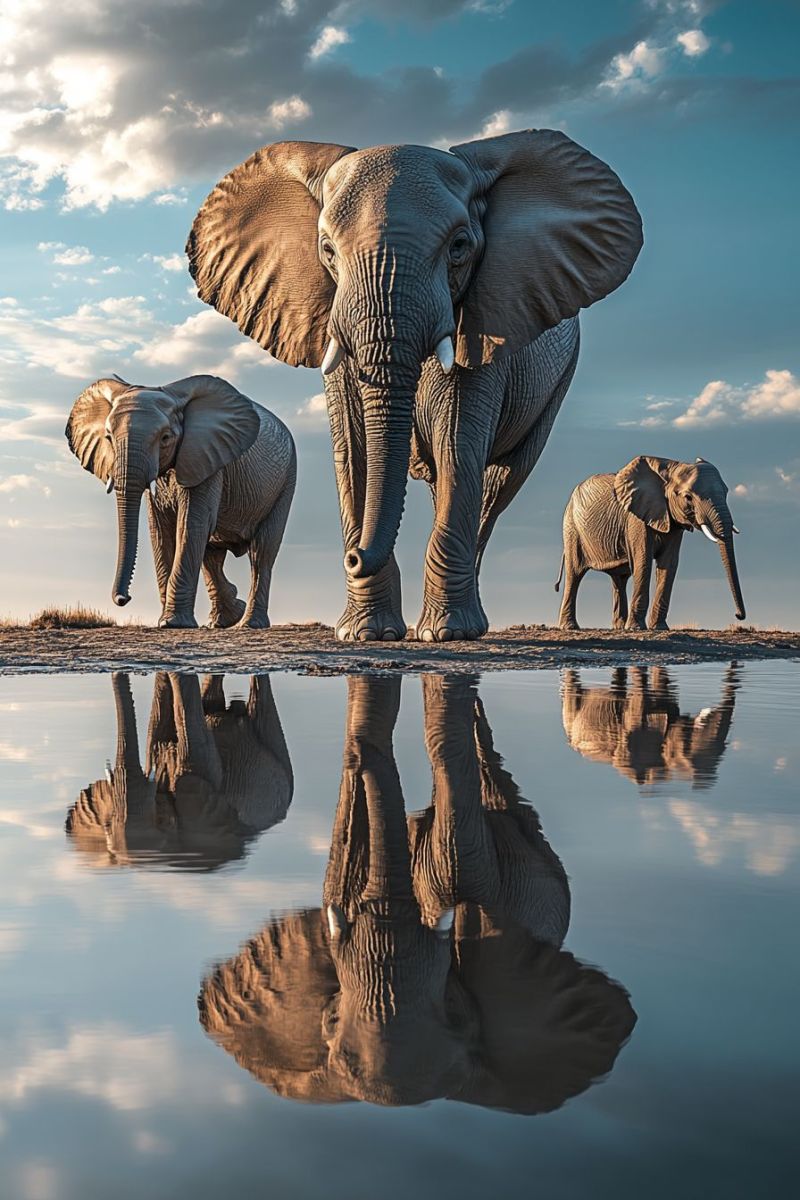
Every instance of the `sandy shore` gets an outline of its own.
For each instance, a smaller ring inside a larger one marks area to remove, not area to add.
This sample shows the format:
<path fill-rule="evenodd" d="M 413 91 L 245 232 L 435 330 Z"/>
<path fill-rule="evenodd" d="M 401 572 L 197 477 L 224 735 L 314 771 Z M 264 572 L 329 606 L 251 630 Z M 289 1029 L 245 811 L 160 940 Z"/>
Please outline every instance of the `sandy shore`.
<path fill-rule="evenodd" d="M 754 659 L 800 659 L 800 633 L 746 629 L 732 631 L 684 630 L 665 633 L 631 633 L 592 629 L 568 633 L 544 626 L 519 626 L 492 632 L 481 641 L 434 645 L 410 640 L 400 643 L 338 643 L 330 627 L 319 625 L 283 625 L 267 631 L 165 630 L 121 626 L 103 629 L 38 631 L 20 627 L 0 630 L 0 673 L 133 671 L 142 672 L 165 669 L 189 672 L 252 673 L 282 670 L 319 674 L 390 670 L 468 672 L 549 668 L 567 665 L 671 664 Z"/>

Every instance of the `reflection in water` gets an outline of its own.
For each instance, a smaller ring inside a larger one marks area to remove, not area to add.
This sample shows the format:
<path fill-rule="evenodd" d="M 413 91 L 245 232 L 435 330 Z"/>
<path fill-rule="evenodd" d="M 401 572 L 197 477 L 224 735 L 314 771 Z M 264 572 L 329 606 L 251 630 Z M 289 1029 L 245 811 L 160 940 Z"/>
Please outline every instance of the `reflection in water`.
<path fill-rule="evenodd" d="M 650 785 L 673 778 L 689 779 L 695 788 L 708 788 L 714 783 L 719 762 L 724 752 L 733 717 L 736 695 L 740 682 L 738 665 L 733 663 L 724 677 L 719 703 L 692 716 L 680 712 L 677 688 L 667 670 L 660 666 L 620 668 L 613 671 L 610 686 L 584 688 L 578 670 L 571 669 L 564 672 L 562 688 L 562 714 L 564 730 L 571 747 L 586 758 L 611 764 L 623 775 L 640 785 Z"/>
<path fill-rule="evenodd" d="M 542 834 L 539 819 L 502 765 L 474 682 L 461 677 L 422 676 L 426 746 L 433 773 L 433 801 L 424 812 L 407 816 L 392 744 L 402 685 L 399 677 L 350 678 L 343 773 L 321 909 L 306 910 L 271 921 L 236 957 L 218 967 L 203 983 L 199 1003 L 203 1028 L 256 1078 L 281 1095 L 312 1101 L 362 1100 L 385 1105 L 409 1105 L 440 1097 L 523 1113 L 551 1111 L 610 1070 L 636 1019 L 624 988 L 560 949 L 569 924 L 570 896 L 565 870 Z"/>
<path fill-rule="evenodd" d="M 249 841 L 285 818 L 292 798 L 293 782 L 291 763 L 267 676 L 252 676 L 248 700 L 225 700 L 222 675 L 207 676 L 202 686 L 197 676 L 160 672 L 155 677 L 145 768 L 141 767 L 135 711 L 128 674 L 114 674 L 113 687 L 117 718 L 117 745 L 115 766 L 107 765 L 106 778 L 90 784 L 69 811 L 65 827 L 73 845 L 102 865 L 176 867 L 194 871 L 212 870 L 244 856 Z"/>

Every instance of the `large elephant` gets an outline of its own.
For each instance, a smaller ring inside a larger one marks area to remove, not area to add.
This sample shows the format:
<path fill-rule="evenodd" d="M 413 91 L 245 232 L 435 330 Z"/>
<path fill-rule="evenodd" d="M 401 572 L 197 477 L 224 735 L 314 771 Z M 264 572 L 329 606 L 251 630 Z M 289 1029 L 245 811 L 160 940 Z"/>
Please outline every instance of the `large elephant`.
<path fill-rule="evenodd" d="M 676 685 L 665 667 L 615 668 L 609 687 L 584 687 L 578 670 L 565 670 L 562 683 L 562 721 L 569 745 L 587 759 L 610 764 L 623 775 L 641 786 L 676 778 L 689 779 L 695 789 L 711 787 L 727 744 L 740 680 L 738 666 L 734 662 L 727 670 L 718 704 L 694 715 L 681 712 Z"/>
<path fill-rule="evenodd" d="M 431 807 L 407 819 L 391 741 L 401 693 L 399 676 L 350 678 L 343 774 L 321 907 L 273 920 L 230 961 L 220 965 L 205 979 L 198 1004 L 204 1029 L 259 1080 L 283 1096 L 318 1102 L 360 1100 L 385 1105 L 410 1105 L 441 1097 L 523 1113 L 551 1111 L 607 1073 L 636 1021 L 625 989 L 560 948 L 569 923 L 570 895 L 564 867 L 543 837 L 539 820 L 501 764 L 473 681 L 423 675 L 426 741 L 435 781 Z"/>
<path fill-rule="evenodd" d="M 644 630 L 653 562 L 656 567 L 656 589 L 647 625 L 651 629 L 666 630 L 668 610 L 678 563 L 683 532 L 701 529 L 712 542 L 717 542 L 735 604 L 736 619 L 744 620 L 745 612 L 733 545 L 735 527 L 727 502 L 728 489 L 716 467 L 699 457 L 692 463 L 640 455 L 617 472 L 591 476 L 575 488 L 567 504 L 563 520 L 563 557 L 556 592 L 564 574 L 564 591 L 559 620 L 561 629 L 577 629 L 576 603 L 579 584 L 589 569 L 606 572 L 612 580 L 613 627 Z M 628 613 L 627 580 L 633 575 L 632 604 Z"/>
<path fill-rule="evenodd" d="M 141 765 L 135 712 L 129 677 L 125 673 L 112 676 L 117 719 L 116 763 L 107 765 L 106 777 L 87 786 L 68 813 L 65 827 L 73 845 L 98 864 L 147 868 L 168 866 L 192 871 L 210 871 L 243 857 L 253 839 L 285 818 L 293 793 L 292 766 L 267 676 L 252 676 L 248 700 L 225 701 L 222 676 L 207 676 L 202 687 L 197 676 L 162 673 L 156 674 L 144 770 Z"/>
<path fill-rule="evenodd" d="M 292 435 L 279 418 L 237 391 L 231 384 L 214 376 L 198 375 L 158 387 L 134 386 L 116 377 L 97 380 L 76 399 L 65 431 L 70 447 L 84 467 L 117 493 L 118 555 L 112 594 L 116 605 L 127 605 L 136 558 L 141 497 L 149 487 L 148 516 L 162 611 L 159 624 L 168 627 L 196 627 L 194 608 L 199 575 L 202 566 L 211 603 L 210 626 L 266 628 L 272 570 L 281 543 L 295 487 L 296 455 Z M 228 550 L 238 557 L 249 553 L 252 579 L 246 606 L 222 570 Z"/>
<path fill-rule="evenodd" d="M 410 144 L 356 149 L 342 145 L 290 142 L 268 145 L 228 174 L 207 198 L 195 220 L 186 248 L 199 294 L 284 363 L 323 368 L 344 540 L 347 605 L 335 628 L 339 639 L 394 640 L 407 635 L 394 550 L 409 474 L 430 484 L 435 517 L 425 559 L 423 606 L 415 635 L 429 641 L 480 637 L 489 627 L 477 590 L 480 562 L 497 518 L 516 495 L 541 454 L 575 369 L 579 338 L 577 312 L 616 289 L 629 274 L 642 243 L 641 222 L 634 203 L 613 170 L 558 131 L 530 130 L 453 146 L 450 152 Z"/>

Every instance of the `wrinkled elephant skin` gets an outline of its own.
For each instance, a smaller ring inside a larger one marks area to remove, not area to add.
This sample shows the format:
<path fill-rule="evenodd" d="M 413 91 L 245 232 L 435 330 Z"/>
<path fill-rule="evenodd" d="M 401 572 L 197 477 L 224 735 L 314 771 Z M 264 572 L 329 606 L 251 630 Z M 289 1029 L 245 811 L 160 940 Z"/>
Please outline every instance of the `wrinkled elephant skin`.
<path fill-rule="evenodd" d="M 435 518 L 425 557 L 423 602 L 415 636 L 432 641 L 481 637 L 489 628 L 477 585 L 482 556 L 497 519 L 519 491 L 542 452 L 575 369 L 578 351 L 578 312 L 616 289 L 628 275 L 642 245 L 641 219 L 630 196 L 612 169 L 558 131 L 528 130 L 451 147 L 450 153 L 423 146 L 391 145 L 358 150 L 343 145 L 286 142 L 265 146 L 224 178 L 207 198 L 195 220 L 186 248 L 200 298 L 213 305 L 282 362 L 323 368 L 341 516 L 348 602 L 336 628 L 341 640 L 395 640 L 407 635 L 394 547 L 403 510 L 408 473 L 430 484 Z"/>

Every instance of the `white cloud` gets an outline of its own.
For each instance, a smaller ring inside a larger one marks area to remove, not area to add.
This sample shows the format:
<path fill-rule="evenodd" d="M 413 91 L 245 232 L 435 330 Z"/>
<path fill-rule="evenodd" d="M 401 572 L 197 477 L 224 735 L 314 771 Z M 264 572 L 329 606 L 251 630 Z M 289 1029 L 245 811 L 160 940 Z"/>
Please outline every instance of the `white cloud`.
<path fill-rule="evenodd" d="M 664 428 L 671 424 L 678 428 L 696 428 L 717 425 L 730 425 L 742 420 L 746 421 L 800 416 L 800 380 L 788 369 L 768 369 L 763 380 L 755 385 L 735 386 L 723 380 L 711 380 L 678 416 L 671 418 L 664 410 L 675 407 L 678 402 L 674 400 L 650 401 L 645 410 L 652 414 L 637 421 L 626 421 L 619 424 L 647 428 Z"/>
<path fill-rule="evenodd" d="M 48 497 L 51 493 L 50 487 L 34 476 L 26 474 L 15 474 L 0 480 L 0 493 L 10 493 L 21 490 L 27 490 L 31 489 L 40 490 Z"/>
<path fill-rule="evenodd" d="M 188 196 L 176 192 L 165 192 L 154 197 L 154 203 L 159 206 L 174 206 L 185 205 L 188 201 Z"/>
<path fill-rule="evenodd" d="M 754 817 L 747 814 L 717 812 L 707 805 L 686 801 L 670 800 L 669 812 L 692 843 L 697 860 L 705 866 L 717 867 L 738 853 L 742 856 L 747 870 L 762 877 L 774 877 L 782 874 L 793 861 L 800 846 L 800 836 L 795 826 L 775 816 Z"/>
<path fill-rule="evenodd" d="M 511 128 L 511 112 L 507 109 L 502 109 L 492 114 L 483 125 L 479 136 L 484 138 L 498 136 L 509 132 Z"/>
<path fill-rule="evenodd" d="M 86 246 L 69 246 L 61 242 L 39 242 L 37 248 L 40 252 L 53 254 L 51 260 L 54 264 L 72 267 L 86 265 L 93 262 L 95 257 L 93 253 Z"/>
<path fill-rule="evenodd" d="M 349 43 L 351 39 L 350 35 L 344 28 L 331 25 L 325 25 L 309 50 L 309 58 L 317 59 L 329 53 L 337 47 Z"/>
<path fill-rule="evenodd" d="M 168 368 L 172 372 L 183 375 L 206 373 L 235 377 L 237 372 L 246 367 L 271 365 L 275 362 L 258 344 L 239 333 L 233 323 L 212 309 L 206 309 L 177 324 L 163 327 L 134 353 L 133 358 L 154 371 Z"/>
<path fill-rule="evenodd" d="M 285 125 L 291 122 L 298 122 L 306 120 L 312 116 L 312 110 L 309 104 L 299 95 L 293 95 L 285 100 L 273 103 L 269 109 L 269 115 L 273 125 L 278 129 L 282 129 Z"/>
<path fill-rule="evenodd" d="M 685 55 L 692 58 L 701 56 L 706 53 L 710 45 L 710 41 L 706 34 L 700 29 L 691 29 L 677 35 L 676 40 L 677 44 L 680 45 Z"/>
<path fill-rule="evenodd" d="M 296 410 L 296 418 L 307 427 L 328 429 L 328 419 L 326 399 L 324 393 L 319 393 L 312 396 Z"/>
<path fill-rule="evenodd" d="M 612 89 L 616 90 L 628 84 L 640 84 L 657 76 L 664 68 L 664 51 L 646 40 L 640 40 L 629 53 L 620 53 L 613 58 L 604 85 Z"/>
<path fill-rule="evenodd" d="M 162 268 L 162 270 L 169 272 L 177 272 L 185 270 L 187 266 L 186 261 L 182 256 L 176 253 L 168 256 L 146 253 L 140 261 L 152 261 Z"/>

